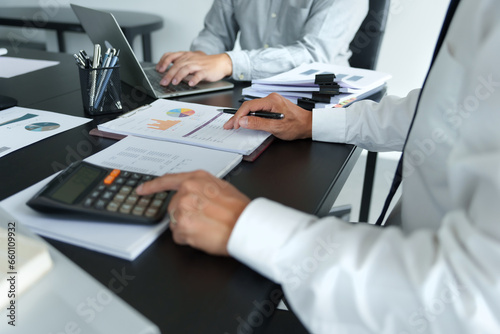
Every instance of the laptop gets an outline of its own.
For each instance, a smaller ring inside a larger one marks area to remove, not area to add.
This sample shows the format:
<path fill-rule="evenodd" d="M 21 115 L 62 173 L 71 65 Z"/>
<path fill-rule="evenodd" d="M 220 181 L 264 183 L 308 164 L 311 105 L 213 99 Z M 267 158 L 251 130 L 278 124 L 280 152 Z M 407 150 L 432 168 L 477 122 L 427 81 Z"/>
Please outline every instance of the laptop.
<path fill-rule="evenodd" d="M 95 44 L 100 44 L 102 48 L 107 48 L 112 47 L 120 50 L 120 55 L 119 59 L 121 80 L 155 98 L 164 98 L 202 93 L 227 89 L 231 89 L 235 86 L 230 82 L 223 80 L 215 82 L 202 82 L 191 88 L 187 83 L 183 81 L 177 85 L 161 86 L 159 83 L 164 74 L 156 72 L 155 64 L 146 64 L 142 65 L 137 59 L 133 51 L 116 20 L 111 13 L 71 4 L 73 10 L 90 39 Z"/>

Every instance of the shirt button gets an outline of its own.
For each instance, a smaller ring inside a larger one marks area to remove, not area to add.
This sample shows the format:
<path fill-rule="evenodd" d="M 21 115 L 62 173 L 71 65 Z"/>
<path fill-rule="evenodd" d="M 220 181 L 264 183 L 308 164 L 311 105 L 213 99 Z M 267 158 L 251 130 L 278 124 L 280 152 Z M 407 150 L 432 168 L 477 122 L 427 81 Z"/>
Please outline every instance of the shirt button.
<path fill-rule="evenodd" d="M 272 13 L 271 16 L 272 18 L 276 18 L 277 16 L 277 14 L 276 13 Z"/>
<path fill-rule="evenodd" d="M 242 74 L 240 74 L 239 77 L 240 80 L 243 80 L 244 79 L 244 75 Z"/>
<path fill-rule="evenodd" d="M 263 44 L 265 45 L 262 47 L 267 48 L 270 46 L 268 44 Z"/>

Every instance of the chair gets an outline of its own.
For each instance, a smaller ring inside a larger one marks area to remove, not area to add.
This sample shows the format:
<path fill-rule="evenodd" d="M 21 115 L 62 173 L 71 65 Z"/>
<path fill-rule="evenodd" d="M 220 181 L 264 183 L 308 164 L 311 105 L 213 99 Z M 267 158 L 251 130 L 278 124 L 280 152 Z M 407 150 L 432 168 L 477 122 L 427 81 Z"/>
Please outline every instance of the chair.
<path fill-rule="evenodd" d="M 375 69 L 380 51 L 380 49 L 385 31 L 390 5 L 390 0 L 369 0 L 369 11 L 350 45 L 352 53 L 350 60 L 350 65 L 358 68 Z M 365 170 L 359 219 L 360 222 L 367 222 L 369 215 L 377 156 L 377 152 L 368 152 Z"/>

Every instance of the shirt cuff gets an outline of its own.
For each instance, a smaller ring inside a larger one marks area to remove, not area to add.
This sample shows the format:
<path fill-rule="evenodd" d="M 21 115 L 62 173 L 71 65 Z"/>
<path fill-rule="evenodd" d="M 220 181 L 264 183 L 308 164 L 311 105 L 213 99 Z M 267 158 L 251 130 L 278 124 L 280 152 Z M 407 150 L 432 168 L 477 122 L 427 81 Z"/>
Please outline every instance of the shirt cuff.
<path fill-rule="evenodd" d="M 323 108 L 321 109 L 313 109 L 312 114 L 312 140 L 319 141 L 341 143 L 345 143 L 346 137 L 346 108 Z"/>
<path fill-rule="evenodd" d="M 230 237 L 228 245 L 228 251 L 230 255 L 247 265 L 261 274 L 278 283 L 281 281 L 279 272 L 275 263 L 280 250 L 298 229 L 303 229 L 316 219 L 316 217 L 285 206 L 267 199 L 259 198 L 252 201 L 243 212 L 237 222 Z"/>
<path fill-rule="evenodd" d="M 244 52 L 240 51 L 229 51 L 225 53 L 231 58 L 232 64 L 232 71 L 233 69 L 232 77 L 234 80 L 241 81 L 251 81 L 251 65 L 249 57 Z"/>

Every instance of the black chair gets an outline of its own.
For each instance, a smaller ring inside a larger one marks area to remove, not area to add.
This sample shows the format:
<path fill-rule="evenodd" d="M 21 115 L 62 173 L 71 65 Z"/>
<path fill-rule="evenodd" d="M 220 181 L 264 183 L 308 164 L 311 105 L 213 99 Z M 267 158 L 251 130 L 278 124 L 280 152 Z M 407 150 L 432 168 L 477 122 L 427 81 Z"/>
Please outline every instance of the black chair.
<path fill-rule="evenodd" d="M 380 51 L 380 49 L 385 31 L 390 5 L 390 0 L 370 0 L 369 5 L 369 11 L 361 26 L 350 45 L 352 53 L 349 64 L 353 67 L 369 69 L 375 69 Z M 367 155 L 359 218 L 360 222 L 368 222 L 372 194 L 377 157 L 377 153 L 369 151 Z"/>

